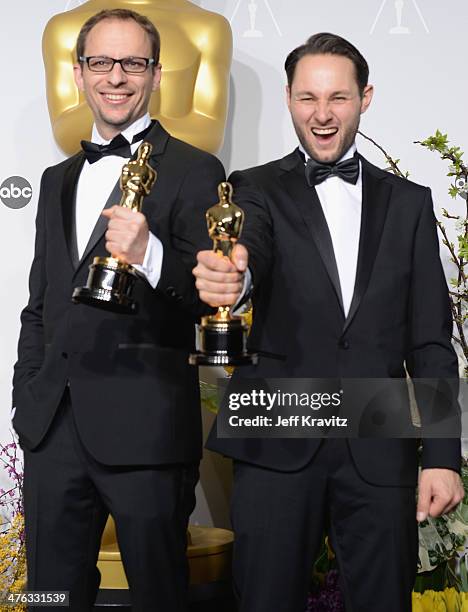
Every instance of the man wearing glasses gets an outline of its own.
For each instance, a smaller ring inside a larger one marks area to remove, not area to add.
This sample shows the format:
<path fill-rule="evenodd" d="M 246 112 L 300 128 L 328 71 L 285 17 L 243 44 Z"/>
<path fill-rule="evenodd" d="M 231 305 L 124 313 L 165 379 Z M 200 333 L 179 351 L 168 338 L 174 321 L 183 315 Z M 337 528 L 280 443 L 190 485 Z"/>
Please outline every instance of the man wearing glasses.
<path fill-rule="evenodd" d="M 203 212 L 215 202 L 217 185 L 225 176 L 219 160 L 170 136 L 157 121 L 151 121 L 147 111 L 151 93 L 160 86 L 159 33 L 148 19 L 130 10 L 115 9 L 100 12 L 85 23 L 78 36 L 75 80 L 93 114 L 92 142 L 82 142 L 83 151 L 44 172 L 38 205 L 35 254 L 30 277 L 30 299 L 20 318 L 22 323 L 14 381 L 14 425 L 25 453 L 25 511 L 29 590 L 70 591 L 70 608 L 82 612 L 93 608 L 100 578 L 96 565 L 102 533 L 109 513 L 113 516 L 134 610 L 176 612 L 185 611 L 187 586 L 186 527 L 195 503 L 194 491 L 201 452 L 201 428 L 197 372 L 186 361 L 194 343 L 194 323 L 204 308 L 198 300 L 191 273 L 197 250 L 209 246 Z M 73 288 L 85 285 L 92 258 L 110 253 L 137 268 L 142 278 L 136 283 L 133 296 L 140 306 L 137 315 L 120 314 L 70 302 Z M 121 199 L 118 184 L 122 168 L 144 139 L 154 146 L 149 162 L 159 176 L 140 213 L 114 205 Z"/>

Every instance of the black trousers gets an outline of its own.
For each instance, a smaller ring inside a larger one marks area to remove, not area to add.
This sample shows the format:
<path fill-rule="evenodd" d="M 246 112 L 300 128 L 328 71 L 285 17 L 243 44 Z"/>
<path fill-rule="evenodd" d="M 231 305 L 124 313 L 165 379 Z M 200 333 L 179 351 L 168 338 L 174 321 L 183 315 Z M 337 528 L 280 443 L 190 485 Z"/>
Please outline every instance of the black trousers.
<path fill-rule="evenodd" d="M 323 532 L 327 528 L 337 558 L 347 612 L 411 612 L 411 594 L 416 574 L 418 549 L 415 492 L 414 488 L 374 486 L 361 479 L 353 463 L 346 439 L 324 440 L 311 463 L 304 469 L 291 473 L 279 472 L 235 461 L 232 507 L 232 520 L 235 533 L 235 544 L 233 566 L 235 589 L 240 601 L 239 612 L 304 612 L 313 564 L 318 552 Z"/>
<path fill-rule="evenodd" d="M 103 465 L 95 461 L 83 446 L 75 426 L 72 409 L 67 392 L 46 438 L 34 452 L 25 451 L 25 470 L 24 489 L 28 590 L 70 591 L 70 610 L 85 612 L 92 609 L 100 582 L 100 576 L 96 566 L 102 534 L 109 512 L 115 520 L 117 537 L 130 590 L 133 612 L 184 612 L 187 608 L 188 568 L 186 553 L 186 532 L 189 517 L 195 505 L 194 489 L 198 478 L 198 465 L 133 466 L 116 467 Z"/>

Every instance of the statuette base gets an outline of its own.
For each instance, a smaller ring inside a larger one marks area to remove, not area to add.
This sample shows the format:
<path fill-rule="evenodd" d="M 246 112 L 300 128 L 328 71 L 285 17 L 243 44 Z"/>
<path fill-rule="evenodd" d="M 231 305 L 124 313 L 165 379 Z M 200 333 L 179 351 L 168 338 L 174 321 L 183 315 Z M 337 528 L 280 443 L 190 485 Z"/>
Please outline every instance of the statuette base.
<path fill-rule="evenodd" d="M 90 267 L 86 286 L 76 288 L 73 293 L 72 299 L 74 303 L 80 303 L 123 314 L 135 314 L 138 309 L 137 303 L 130 297 L 131 292 L 137 276 L 133 267 L 127 264 L 122 263 L 118 259 L 110 257 L 95 257 Z"/>

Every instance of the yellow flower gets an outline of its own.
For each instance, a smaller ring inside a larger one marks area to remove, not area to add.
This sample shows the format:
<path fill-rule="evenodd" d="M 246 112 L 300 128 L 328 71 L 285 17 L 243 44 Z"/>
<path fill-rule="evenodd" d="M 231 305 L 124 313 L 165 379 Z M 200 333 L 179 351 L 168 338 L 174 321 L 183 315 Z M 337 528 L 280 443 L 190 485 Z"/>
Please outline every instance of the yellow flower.
<path fill-rule="evenodd" d="M 21 513 L 17 513 L 13 517 L 9 526 L 4 532 L 0 533 L 0 593 L 13 592 L 21 592 L 26 587 L 26 568 L 25 547 L 21 537 L 24 529 L 24 518 Z M 27 609 L 25 604 L 19 604 L 12 606 L 0 605 L 0 612 L 23 612 Z"/>
<path fill-rule="evenodd" d="M 412 612 L 468 612 L 468 593 L 458 593 L 455 588 L 446 588 L 443 592 L 428 590 L 423 593 L 419 593 L 413 592 L 412 597 L 413 601 Z"/>
<path fill-rule="evenodd" d="M 444 591 L 445 598 L 447 610 L 447 612 L 459 612 L 461 603 L 459 594 L 455 588 L 446 588 Z"/>
<path fill-rule="evenodd" d="M 412 595 L 412 612 L 424 612 L 424 611 L 421 600 L 421 593 L 417 592 L 413 592 Z"/>
<path fill-rule="evenodd" d="M 445 602 L 444 594 L 441 592 L 436 592 L 432 590 L 428 590 L 421 594 L 417 593 L 413 593 L 413 612 L 448 612 Z"/>
<path fill-rule="evenodd" d="M 468 612 L 468 592 L 464 592 L 459 594 L 460 606 L 460 612 Z"/>
<path fill-rule="evenodd" d="M 434 593 L 434 597 L 433 612 L 448 612 L 448 608 L 447 608 L 445 596 L 444 592 L 435 591 Z"/>

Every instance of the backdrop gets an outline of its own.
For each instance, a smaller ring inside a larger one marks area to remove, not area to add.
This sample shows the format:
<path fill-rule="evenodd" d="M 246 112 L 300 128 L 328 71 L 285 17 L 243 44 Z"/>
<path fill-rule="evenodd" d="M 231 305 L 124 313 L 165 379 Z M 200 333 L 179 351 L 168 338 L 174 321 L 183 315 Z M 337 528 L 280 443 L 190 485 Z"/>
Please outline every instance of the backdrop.
<path fill-rule="evenodd" d="M 407 0 L 403 2 L 383 0 L 196 0 L 201 7 L 223 14 L 231 23 L 234 36 L 234 53 L 231 82 L 230 105 L 225 142 L 219 154 L 227 171 L 249 167 L 284 155 L 297 145 L 285 102 L 285 80 L 283 65 L 287 53 L 317 31 L 330 31 L 346 37 L 356 45 L 368 60 L 375 94 L 371 108 L 363 117 L 361 129 L 381 144 L 410 172 L 412 180 L 430 186 L 433 191 L 437 215 L 443 206 L 463 213 L 463 200 L 452 201 L 447 193 L 449 184 L 445 165 L 438 157 L 412 143 L 430 135 L 438 128 L 463 149 L 468 144 L 466 41 L 468 6 L 463 0 Z M 31 201 L 22 208 L 11 208 L 0 201 L 0 287 L 1 321 L 0 368 L 0 442 L 9 440 L 12 367 L 16 359 L 16 347 L 19 330 L 19 314 L 27 299 L 27 278 L 33 252 L 35 215 L 40 177 L 44 168 L 64 158 L 52 137 L 46 103 L 41 44 L 43 29 L 53 15 L 81 4 L 80 0 L 19 0 L 11 2 L 4 1 L 2 7 L 0 54 L 3 83 L 0 107 L 2 142 L 0 173 L 0 193 L 6 179 L 14 175 L 26 179 L 32 188 Z M 201 495 L 198 510 L 201 522 L 225 522 L 225 504 L 222 500 L 218 509 L 209 508 Z M 361 152 L 379 166 L 385 167 L 385 159 L 373 146 L 359 139 L 358 146 Z M 225 493 L 222 480 L 209 484 L 219 493 Z M 450 274 L 446 253 L 442 250 L 444 265 Z"/>

